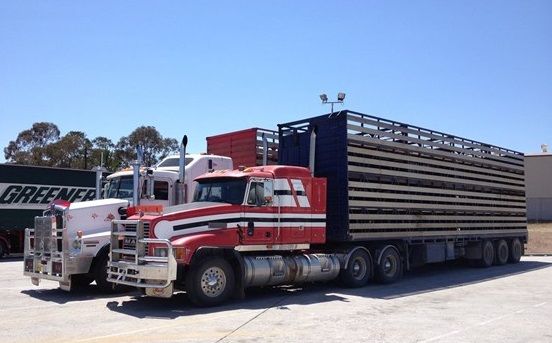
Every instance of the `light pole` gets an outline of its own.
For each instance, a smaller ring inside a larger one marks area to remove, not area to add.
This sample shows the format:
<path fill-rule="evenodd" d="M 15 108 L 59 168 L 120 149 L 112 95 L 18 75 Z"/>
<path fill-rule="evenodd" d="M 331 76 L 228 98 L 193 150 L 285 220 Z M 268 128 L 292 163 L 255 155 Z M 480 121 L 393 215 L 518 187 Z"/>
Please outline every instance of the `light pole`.
<path fill-rule="evenodd" d="M 320 99 L 322 100 L 322 104 L 331 104 L 331 112 L 330 116 L 333 115 L 334 109 L 334 104 L 338 103 L 343 104 L 344 99 L 346 94 L 342 92 L 339 92 L 337 96 L 337 101 L 328 101 L 328 96 L 324 93 L 320 95 Z"/>

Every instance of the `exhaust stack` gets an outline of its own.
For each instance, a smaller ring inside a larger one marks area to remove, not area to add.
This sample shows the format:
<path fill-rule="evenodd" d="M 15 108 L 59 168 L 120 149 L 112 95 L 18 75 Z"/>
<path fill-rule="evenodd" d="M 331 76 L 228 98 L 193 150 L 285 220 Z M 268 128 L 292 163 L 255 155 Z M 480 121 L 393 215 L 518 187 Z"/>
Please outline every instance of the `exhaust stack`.
<path fill-rule="evenodd" d="M 95 170 L 96 174 L 96 194 L 95 199 L 98 200 L 102 198 L 101 193 L 101 187 L 103 179 L 103 172 L 107 171 L 104 165 L 103 156 L 104 158 L 103 151 L 101 154 L 101 161 L 100 166 L 96 166 L 96 167 L 92 169 Z"/>
<path fill-rule="evenodd" d="M 268 164 L 268 139 L 267 141 L 266 133 L 262 133 L 262 144 L 263 150 L 262 161 L 262 165 L 265 166 Z"/>
<path fill-rule="evenodd" d="M 316 128 L 314 127 L 313 126 L 310 137 L 309 152 L 309 168 L 311 172 L 311 175 L 314 176 L 315 164 L 316 144 Z"/>
<path fill-rule="evenodd" d="M 185 203 L 187 199 L 185 183 L 185 164 L 186 148 L 188 141 L 187 135 L 184 135 L 181 144 L 180 148 L 179 167 L 179 177 L 177 185 L 177 204 L 181 204 Z"/>
<path fill-rule="evenodd" d="M 139 180 L 140 174 L 140 168 L 142 164 L 143 156 L 143 148 L 139 145 L 137 145 L 136 148 L 137 155 L 137 159 L 132 162 L 133 174 L 133 206 L 138 206 L 140 203 L 140 184 Z"/>

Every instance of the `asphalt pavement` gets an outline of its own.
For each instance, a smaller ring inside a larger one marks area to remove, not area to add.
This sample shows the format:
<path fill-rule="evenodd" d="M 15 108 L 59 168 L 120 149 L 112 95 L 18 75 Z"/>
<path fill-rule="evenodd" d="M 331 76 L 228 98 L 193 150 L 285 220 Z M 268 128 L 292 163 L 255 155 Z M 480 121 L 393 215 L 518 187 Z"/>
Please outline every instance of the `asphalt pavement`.
<path fill-rule="evenodd" d="M 1 342 L 285 342 L 533 342 L 552 342 L 552 256 L 532 256 L 523 258 L 519 264 L 492 267 L 487 269 L 472 268 L 458 263 L 450 263 L 427 266 L 408 273 L 400 282 L 390 285 L 372 285 L 358 289 L 344 289 L 333 283 L 248 289 L 244 300 L 234 300 L 223 306 L 212 308 L 195 308 L 182 292 L 169 299 L 148 298 L 134 292 L 112 295 L 100 294 L 92 284 L 88 289 L 75 293 L 60 291 L 56 282 L 44 281 L 37 288 L 22 273 L 22 260 L 0 260 L 0 307 L 2 335 Z"/>

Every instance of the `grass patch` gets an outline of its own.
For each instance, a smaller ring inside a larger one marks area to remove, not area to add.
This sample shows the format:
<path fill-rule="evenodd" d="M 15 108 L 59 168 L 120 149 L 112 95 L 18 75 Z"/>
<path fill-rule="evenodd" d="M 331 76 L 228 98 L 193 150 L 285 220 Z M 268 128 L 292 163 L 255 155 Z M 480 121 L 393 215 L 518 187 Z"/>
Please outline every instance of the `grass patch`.
<path fill-rule="evenodd" d="M 528 228 L 529 234 L 528 243 L 526 247 L 526 253 L 530 254 L 533 253 L 552 253 L 552 222 L 550 223 L 529 223 Z"/>

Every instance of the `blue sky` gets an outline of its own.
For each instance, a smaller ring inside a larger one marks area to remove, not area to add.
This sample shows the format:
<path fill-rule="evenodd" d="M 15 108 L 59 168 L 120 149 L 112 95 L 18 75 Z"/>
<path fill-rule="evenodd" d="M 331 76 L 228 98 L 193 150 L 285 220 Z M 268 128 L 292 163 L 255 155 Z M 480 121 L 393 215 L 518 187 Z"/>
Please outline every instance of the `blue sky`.
<path fill-rule="evenodd" d="M 552 1 L 233 1 L 89 1 L 0 1 L 0 144 L 2 148 L 36 121 L 53 121 L 64 134 L 71 130 L 85 131 L 89 137 L 106 136 L 116 141 L 140 125 L 154 125 L 165 136 L 179 139 L 185 132 L 190 137 L 189 152 L 205 151 L 205 136 L 252 127 L 276 128 L 276 124 L 327 113 L 329 108 L 320 104 L 319 94 L 325 91 L 332 99 L 339 90 L 347 93 L 345 108 L 425 127 L 526 152 L 539 151 L 541 142 L 552 145 Z"/>

